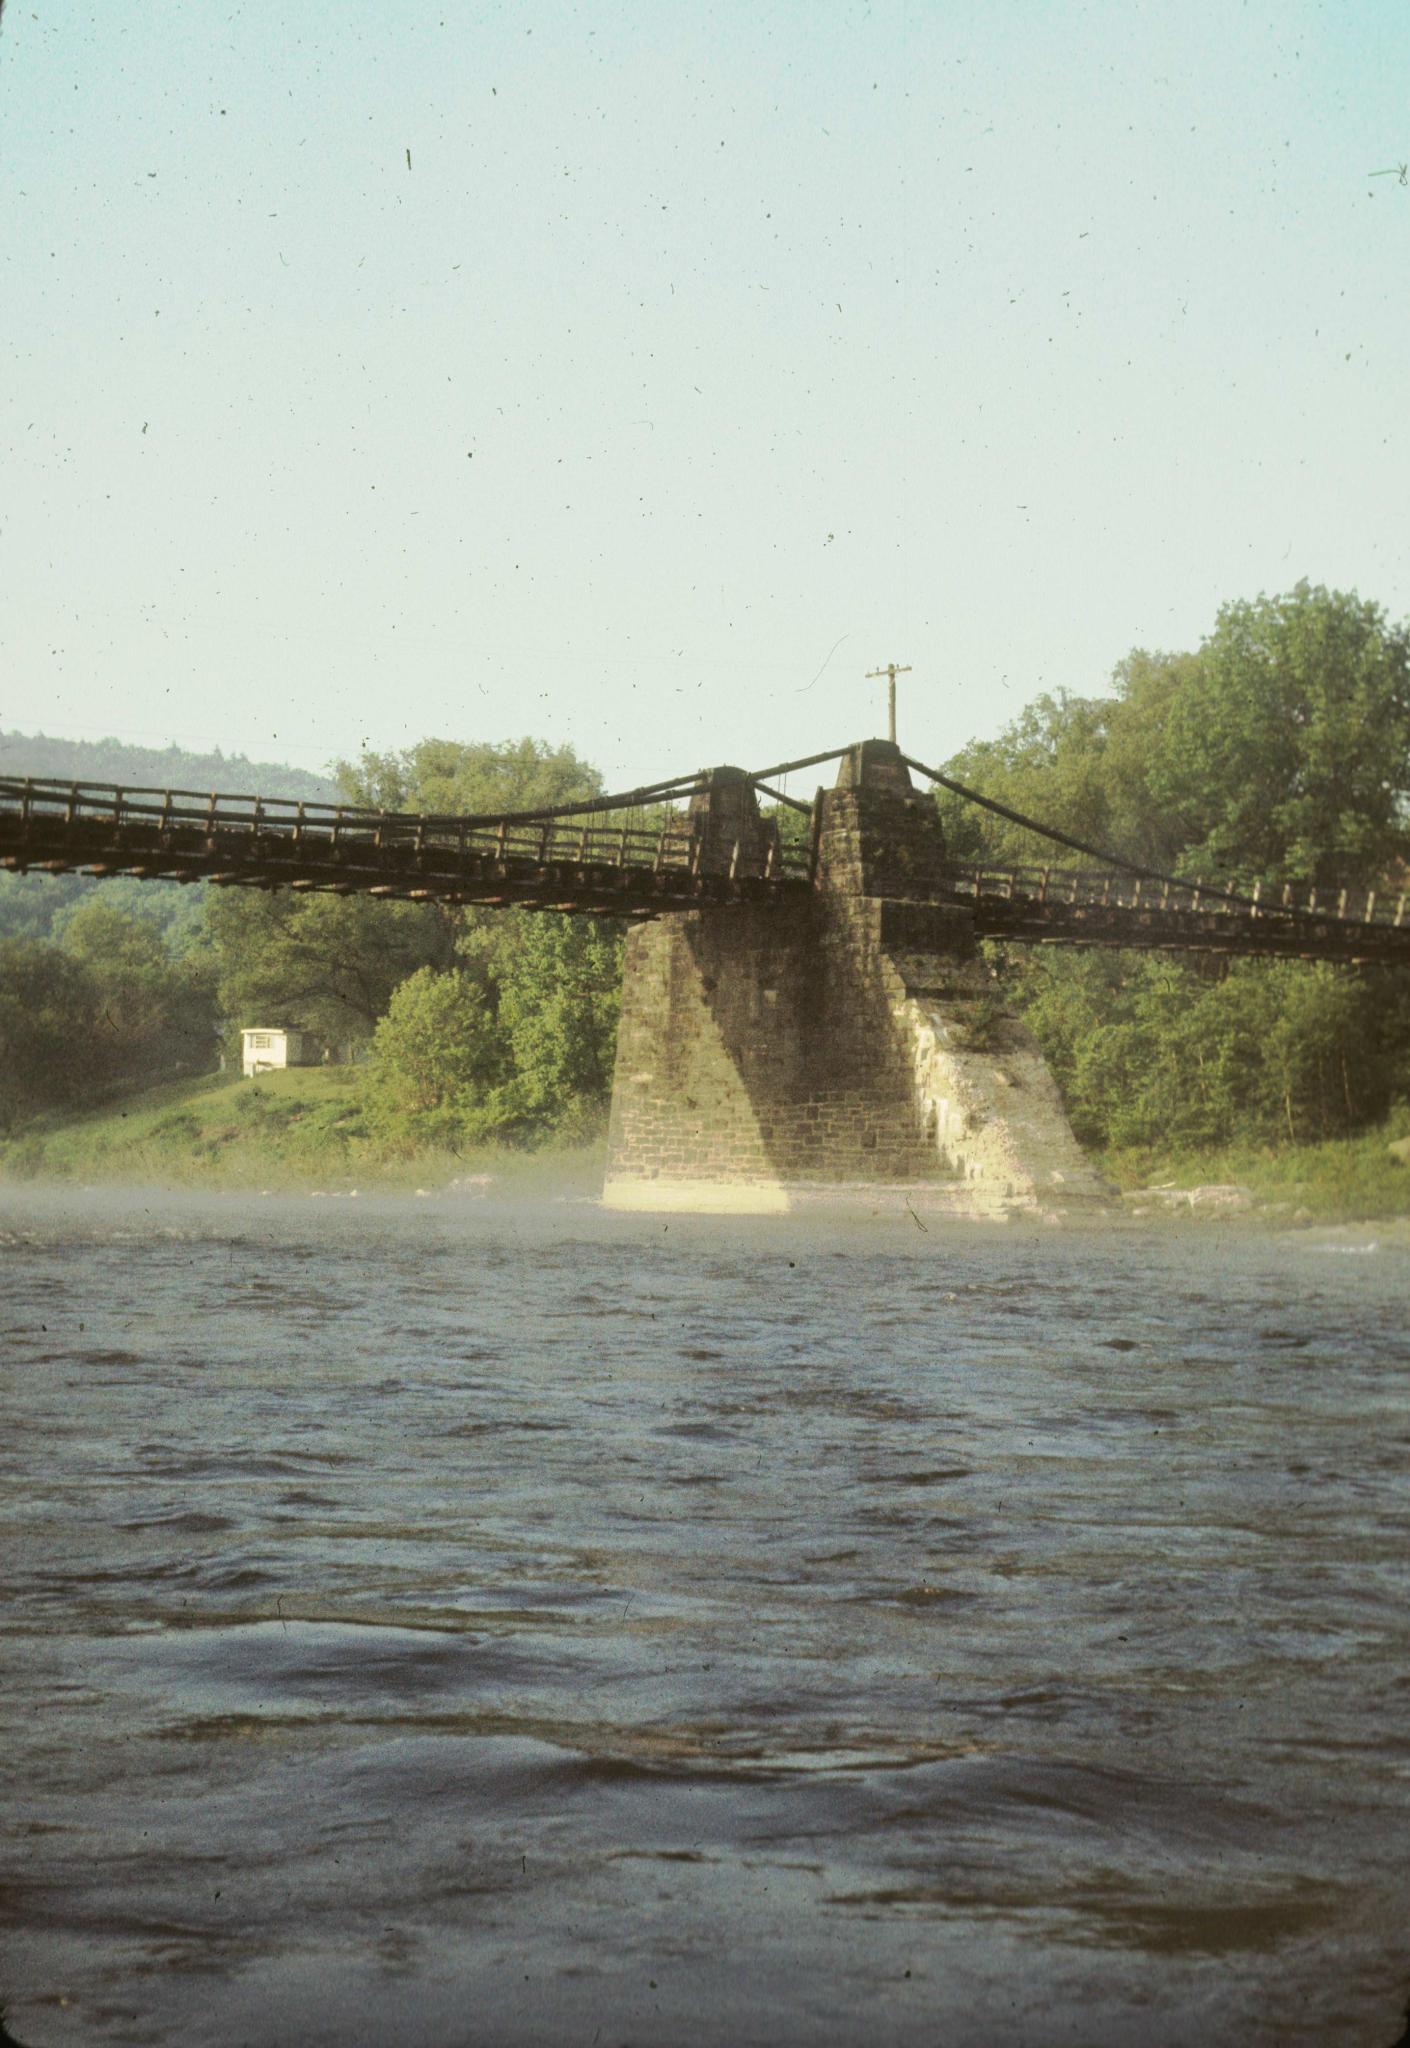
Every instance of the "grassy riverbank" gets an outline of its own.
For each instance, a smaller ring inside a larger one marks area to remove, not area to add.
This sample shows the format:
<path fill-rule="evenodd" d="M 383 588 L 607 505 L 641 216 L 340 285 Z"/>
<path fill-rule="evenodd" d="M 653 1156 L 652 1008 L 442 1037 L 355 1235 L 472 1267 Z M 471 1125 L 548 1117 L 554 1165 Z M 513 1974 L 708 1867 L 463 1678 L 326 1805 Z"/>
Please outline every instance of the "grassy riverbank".
<path fill-rule="evenodd" d="M 1352 1137 L 1317 1144 L 1269 1148 L 1244 1145 L 1194 1153 L 1149 1148 L 1109 1154 L 1100 1162 L 1106 1174 L 1125 1191 L 1173 1186 L 1181 1189 L 1230 1184 L 1249 1190 L 1262 1214 L 1271 1220 L 1333 1222 L 1410 1217 L 1410 1165 L 1390 1156 L 1390 1142 L 1410 1135 L 1410 1111 L 1401 1108 L 1386 1123 Z"/>
<path fill-rule="evenodd" d="M 360 1113 L 357 1073 L 349 1068 L 313 1068 L 270 1073 L 253 1082 L 220 1074 L 168 1084 L 72 1117 L 46 1117 L 0 1149 L 0 1174 L 5 1178 L 217 1187 L 233 1189 L 344 1190 L 363 1185 L 391 1190 L 442 1189 L 458 1179 L 487 1175 L 516 1186 L 550 1178 L 556 1187 L 595 1191 L 602 1171 L 600 1146 L 547 1147 L 532 1151 L 490 1145 L 460 1152 L 422 1148 L 392 1149 L 369 1138 Z"/>
<path fill-rule="evenodd" d="M 601 1143 L 525 1150 L 489 1145 L 466 1151 L 389 1148 L 368 1136 L 359 1107 L 356 1071 L 327 1068 L 268 1074 L 253 1082 L 217 1075 L 168 1084 L 79 1115 L 47 1118 L 0 1148 L 0 1177 L 245 1189 L 437 1189 L 484 1174 L 513 1189 L 551 1181 L 555 1188 L 594 1193 L 601 1181 Z M 1353 1138 L 1279 1149 L 1234 1147 L 1196 1153 L 1144 1149 L 1108 1154 L 1099 1164 L 1124 1191 L 1234 1184 L 1252 1193 L 1256 1214 L 1270 1221 L 1346 1222 L 1410 1216 L 1410 1167 L 1389 1156 L 1389 1141 L 1410 1134 L 1410 1110 L 1399 1111 L 1388 1123 Z"/>

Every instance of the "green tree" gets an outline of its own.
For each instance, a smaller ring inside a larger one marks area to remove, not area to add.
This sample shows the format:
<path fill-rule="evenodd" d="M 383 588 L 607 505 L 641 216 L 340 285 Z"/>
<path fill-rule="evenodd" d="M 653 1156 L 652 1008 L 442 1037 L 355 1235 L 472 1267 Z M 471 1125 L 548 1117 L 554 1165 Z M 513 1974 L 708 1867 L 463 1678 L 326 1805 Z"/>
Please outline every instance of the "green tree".
<path fill-rule="evenodd" d="M 1041 697 L 996 740 L 973 745 L 950 765 L 957 778 L 1026 813 L 1140 864 L 1201 877 L 1309 878 L 1324 886 L 1375 882 L 1397 873 L 1410 848 L 1410 640 L 1373 603 L 1303 582 L 1285 596 L 1225 605 L 1208 637 L 1194 653 L 1133 652 L 1116 669 L 1110 698 Z M 1059 951 L 1012 966 L 1012 990 L 1053 1063 L 1079 1135 L 1096 1144 L 1211 1144 L 1242 1136 L 1268 1141 L 1329 1136 L 1381 1115 L 1406 1084 L 1406 976 L 1247 961 L 1212 979 L 1197 966 L 1148 956 L 1073 956 Z M 1080 864 L 1081 858 L 947 795 L 940 805 L 955 857 L 1016 863 Z"/>
<path fill-rule="evenodd" d="M 1054 828 L 1099 843 L 1123 838 L 1124 806 L 1111 788 L 1106 759 L 1114 706 L 1109 700 L 1086 699 L 1063 692 L 1040 695 L 997 739 L 972 743 L 945 766 L 962 783 Z M 952 792 L 936 793 L 949 850 L 956 860 L 1056 864 L 1075 858 L 1045 839 L 985 812 Z"/>
<path fill-rule="evenodd" d="M 623 936 L 619 924 L 594 917 L 559 917 L 521 912 L 511 914 L 515 930 L 500 956 L 498 1014 L 513 1065 L 513 1099 L 526 1131 L 579 1130 L 595 1121 L 610 1094 L 620 1000 Z"/>
<path fill-rule="evenodd" d="M 442 815 L 482 815 L 555 806 L 601 795 L 602 776 L 570 748 L 527 739 L 500 744 L 428 739 L 400 753 L 365 753 L 358 762 L 337 763 L 337 777 L 348 801 L 372 807 Z M 427 961 L 438 967 L 449 966 L 452 952 L 472 968 L 494 1005 L 501 982 L 512 972 L 526 926 L 524 914 L 468 906 L 443 912 L 447 951 Z"/>
<path fill-rule="evenodd" d="M 423 966 L 399 986 L 373 1035 L 371 1056 L 363 1077 L 363 1108 L 369 1131 L 385 1143 L 404 1148 L 429 1143 L 452 1149 L 503 1130 L 514 1115 L 502 1092 L 510 1073 L 506 1049 L 485 987 L 471 974 L 461 970 L 439 971 Z"/>
<path fill-rule="evenodd" d="M 206 918 L 215 961 L 221 1012 L 234 1029 L 263 1023 L 304 1030 L 333 1046 L 367 1041 L 399 984 L 423 966 L 448 967 L 452 956 L 452 932 L 433 907 L 362 897 L 230 889 L 210 892 Z"/>
<path fill-rule="evenodd" d="M 1226 605 L 1196 653 L 1131 652 L 1116 669 L 1110 698 L 1041 696 L 996 740 L 973 744 L 948 765 L 957 779 L 1047 824 L 1144 865 L 1176 869 L 1189 875 L 1254 874 L 1350 885 L 1375 881 L 1410 851 L 1410 637 L 1371 602 L 1303 582 L 1287 595 Z M 1065 864 L 1080 858 L 945 793 L 940 801 L 948 838 L 957 858 Z"/>
<path fill-rule="evenodd" d="M 174 959 L 200 943 L 204 922 L 205 885 L 120 877 L 98 880 L 84 874 L 0 873 L 0 937 L 60 938 L 69 920 L 82 905 L 93 899 L 108 902 L 159 933 Z"/>
<path fill-rule="evenodd" d="M 73 875 L 52 875 L 40 873 L 13 873 L 0 871 L 0 939 L 47 939 L 53 936 L 56 923 L 81 900 L 84 890 L 95 886 L 89 878 Z"/>
<path fill-rule="evenodd" d="M 83 964 L 49 943 L 33 940 L 0 940 L 0 1130 L 9 1132 L 42 1110 L 75 1105 L 95 1090 L 101 1066 L 97 1035 L 98 993 Z"/>
<path fill-rule="evenodd" d="M 1405 807 L 1410 790 L 1410 638 L 1373 603 L 1302 582 L 1289 595 L 1227 605 L 1178 688 L 1164 689 L 1163 679 L 1137 670 L 1120 677 L 1130 715 L 1141 715 L 1151 692 L 1161 693 L 1159 719 L 1149 719 L 1148 784 L 1156 805 L 1181 821 L 1186 871 L 1195 863 L 1305 878 L 1325 884 L 1373 882 L 1406 850 Z"/>
<path fill-rule="evenodd" d="M 532 1136 L 593 1121 L 610 1091 L 623 931 L 618 923 L 485 908 L 438 909 L 346 898 L 212 891 L 207 921 L 223 1009 L 232 1024 L 275 1023 L 301 1027 L 329 1041 L 370 1040 L 367 1123 L 383 1141 L 457 1143 L 487 1135 Z M 454 815 L 536 809 L 598 796 L 602 777 L 571 749 L 528 740 L 502 745 L 428 740 L 402 752 L 364 755 L 337 768 L 343 798 L 362 806 Z"/>
<path fill-rule="evenodd" d="M 213 1065 L 216 1048 L 214 989 L 194 956 L 174 963 L 155 925 L 122 909 L 112 897 L 94 894 L 81 901 L 61 925 L 61 949 L 84 969 L 98 1001 L 96 1067 L 108 1082 L 147 1080 L 183 1072 L 202 1071 Z"/>
<path fill-rule="evenodd" d="M 163 1029 L 174 992 L 170 963 L 162 942 L 151 926 L 131 917 L 103 898 L 90 898 L 79 905 L 62 927 L 63 950 L 88 969 L 99 991 L 105 1027 L 116 1039 L 137 1042 L 156 1036 Z"/>
<path fill-rule="evenodd" d="M 502 744 L 428 739 L 398 753 L 365 752 L 357 762 L 339 761 L 334 769 L 345 802 L 372 808 L 444 815 L 482 814 L 547 807 L 603 794 L 602 777 L 568 745 L 555 747 L 526 738 Z"/>
<path fill-rule="evenodd" d="M 1240 1140 L 1272 1144 L 1338 1137 L 1382 1116 L 1410 1084 L 1410 977 L 1401 972 L 1359 976 L 1332 966 L 1244 960 L 1215 973 L 1167 956 L 1045 951 L 1011 966 L 1009 987 L 1053 1066 L 1078 1137 L 1095 1146 L 1192 1149 Z"/>
<path fill-rule="evenodd" d="M 203 945 L 206 884 L 183 885 L 173 881 L 142 880 L 131 876 L 119 876 L 99 881 L 84 877 L 42 878 L 52 888 L 59 879 L 78 883 L 74 897 L 56 902 L 49 935 L 62 940 L 72 919 L 91 902 L 103 904 L 159 935 L 168 958 L 175 963 Z"/>
<path fill-rule="evenodd" d="M 591 1123 L 610 1090 L 620 979 L 622 928 L 616 921 L 469 907 L 451 915 L 456 957 L 496 1026 L 504 1065 L 476 1098 L 475 1131 L 527 1136 Z M 527 739 L 502 745 L 429 740 L 399 754 L 363 756 L 360 762 L 339 764 L 339 779 L 350 800 L 368 805 L 444 814 L 491 814 L 578 801 L 602 794 L 602 777 L 572 750 Z M 446 1113 L 457 1128 L 466 1129 L 462 1083 L 447 1081 Z M 447 1028 L 457 1013 L 442 990 L 438 996 Z M 447 1047 L 446 1075 L 459 1072 Z"/>

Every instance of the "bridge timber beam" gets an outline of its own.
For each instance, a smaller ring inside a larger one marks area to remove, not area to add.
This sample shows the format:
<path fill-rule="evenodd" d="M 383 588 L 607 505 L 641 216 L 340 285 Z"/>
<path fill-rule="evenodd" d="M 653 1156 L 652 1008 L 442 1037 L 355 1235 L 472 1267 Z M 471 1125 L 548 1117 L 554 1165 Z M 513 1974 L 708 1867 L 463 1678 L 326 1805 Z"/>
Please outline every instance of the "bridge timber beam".
<path fill-rule="evenodd" d="M 575 816 L 515 814 L 502 818 L 426 817 L 268 799 L 0 777 L 0 870 L 115 875 L 250 887 L 605 915 L 638 920 L 690 909 L 764 907 L 798 914 L 816 894 L 818 843 L 806 854 L 781 843 L 775 820 L 760 817 L 753 776 L 722 766 L 689 778 L 690 792 L 667 784 L 652 826 L 635 823 L 631 799 L 604 799 L 567 807 Z M 1017 943 L 1120 947 L 1213 954 L 1410 964 L 1407 898 L 1368 890 L 1320 892 L 1305 883 L 1243 893 L 1107 869 L 978 869 L 941 861 L 927 884 L 930 902 L 969 917 L 976 935 Z M 908 806 L 926 808 L 905 777 L 909 793 L 886 829 L 901 829 Z M 909 901 L 903 881 L 880 889 L 883 902 Z M 859 749 L 844 754 L 838 799 Z M 673 808 L 672 789 L 692 797 L 686 813 Z M 628 822 L 591 815 L 613 805 Z M 873 781 L 868 801 L 881 801 L 886 789 Z M 900 755 L 887 772 L 906 775 Z"/>
<path fill-rule="evenodd" d="M 1402 927 L 1272 908 L 1252 912 L 1230 907 L 1201 910 L 1183 906 L 1077 905 L 981 895 L 972 901 L 976 932 L 982 937 L 1022 944 L 1078 946 L 1195 953 L 1228 957 L 1271 957 L 1344 962 L 1351 965 L 1410 964 L 1410 934 Z"/>
<path fill-rule="evenodd" d="M 637 918 L 688 908 L 788 904 L 809 894 L 802 862 L 788 866 L 767 833 L 741 847 L 707 811 L 672 817 L 655 829 L 558 820 L 480 826 L 453 818 L 423 818 L 269 800 L 0 779 L 0 870 L 119 875 L 233 886 L 535 909 Z"/>

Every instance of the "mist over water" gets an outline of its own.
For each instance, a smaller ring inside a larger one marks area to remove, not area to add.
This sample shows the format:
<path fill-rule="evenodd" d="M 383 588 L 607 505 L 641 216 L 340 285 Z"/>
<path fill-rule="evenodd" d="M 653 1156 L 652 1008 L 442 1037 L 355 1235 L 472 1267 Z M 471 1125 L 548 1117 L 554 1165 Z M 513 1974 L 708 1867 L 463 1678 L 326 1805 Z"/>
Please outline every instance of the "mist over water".
<path fill-rule="evenodd" d="M 0 1996 L 21 2042 L 218 2044 L 787 2043 L 1361 2044 L 1390 2048 L 1410 1992 L 1410 1576 L 1405 1255 L 1364 1236 L 1067 1233 L 606 1216 L 581 1203 L 231 1201 L 8 1190 L 0 1196 L 7 1776 Z"/>

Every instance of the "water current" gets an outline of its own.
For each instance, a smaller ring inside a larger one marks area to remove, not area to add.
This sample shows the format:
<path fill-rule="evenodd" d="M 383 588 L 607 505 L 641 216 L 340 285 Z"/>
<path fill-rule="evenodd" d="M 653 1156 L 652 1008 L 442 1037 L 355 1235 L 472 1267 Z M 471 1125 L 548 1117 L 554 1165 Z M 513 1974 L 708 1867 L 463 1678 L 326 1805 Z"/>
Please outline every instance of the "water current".
<path fill-rule="evenodd" d="M 466 2044 L 974 2044 L 1347 2044 L 1391 2048 L 1410 1992 L 1410 1433 L 1406 1252 L 1363 1233 L 1017 1232 L 890 1220 L 854 1228 L 604 1216 L 587 1204 L 92 1196 L 10 1190 L 1 1201 L 5 1802 L 0 2001 L 26 2048 L 90 2044 Z"/>

